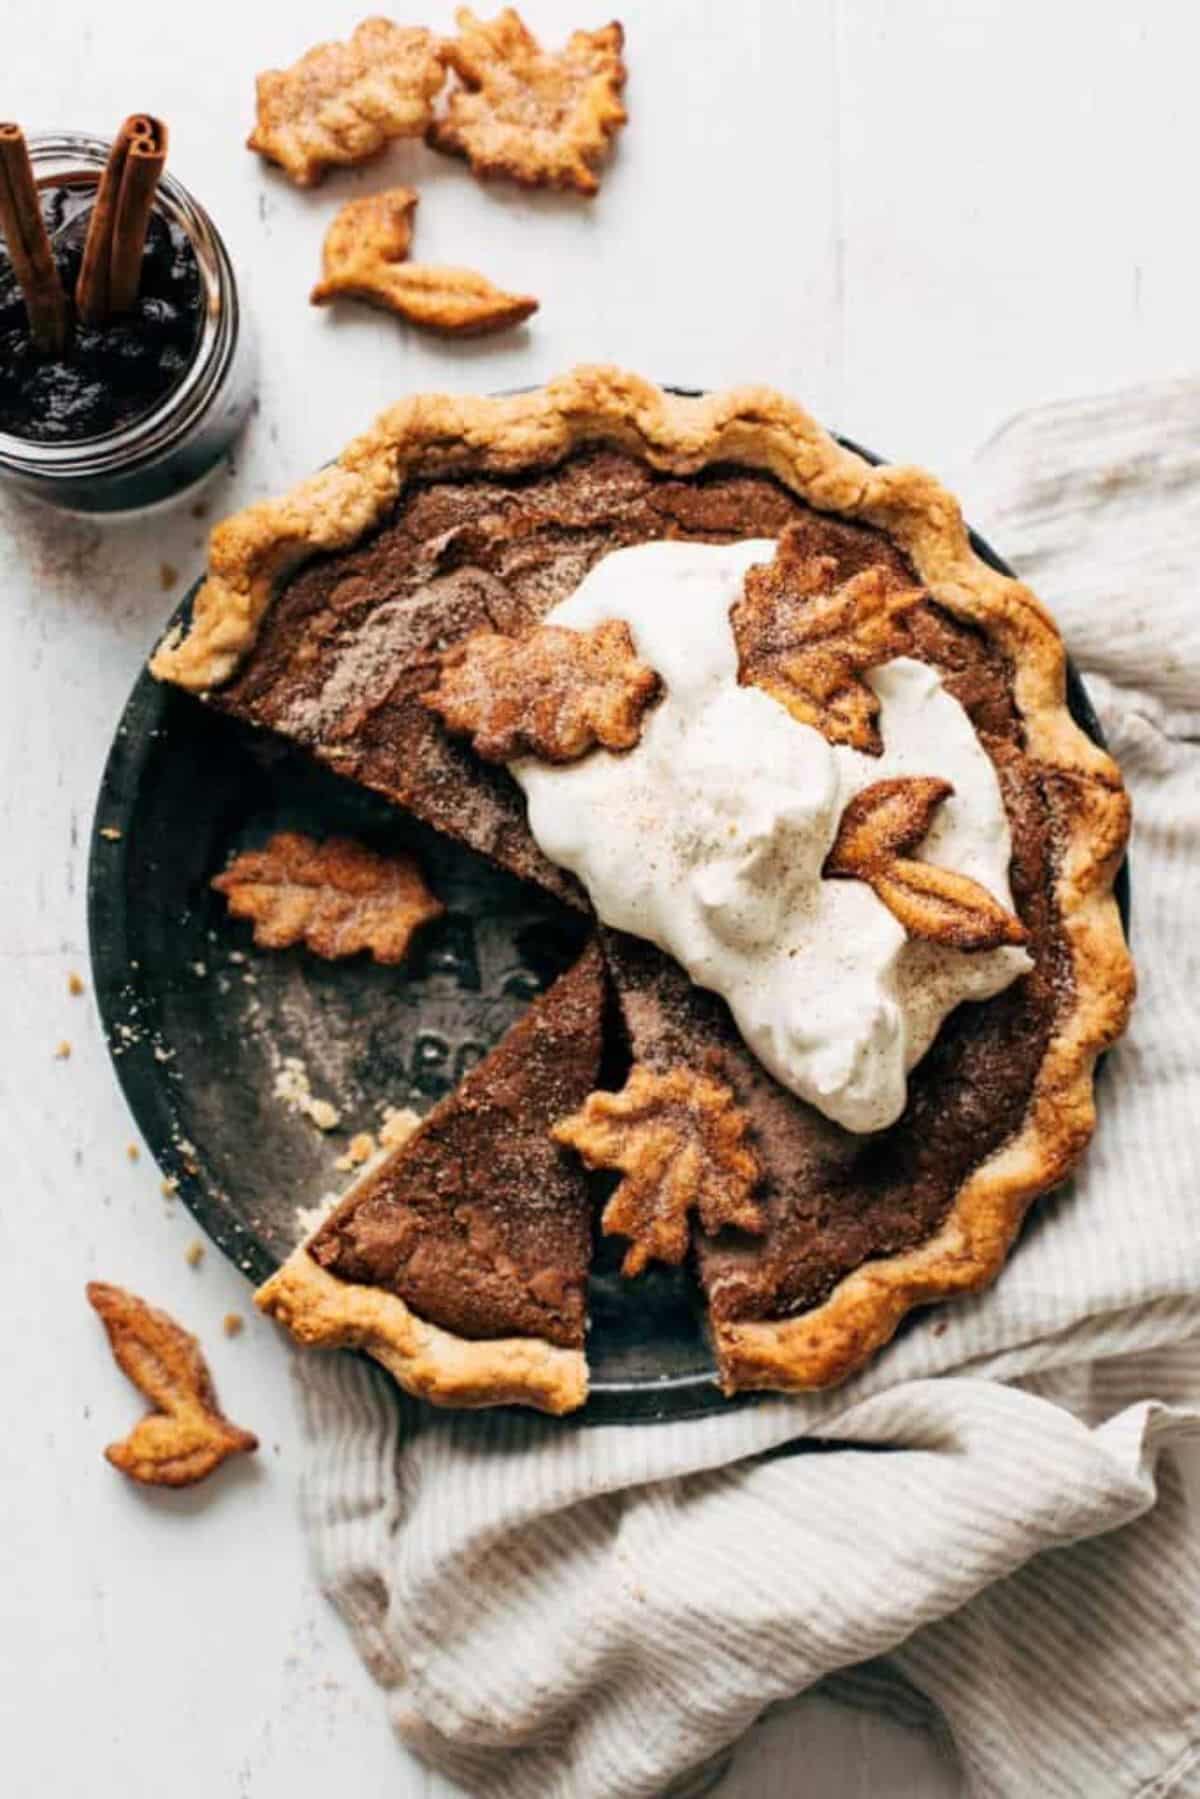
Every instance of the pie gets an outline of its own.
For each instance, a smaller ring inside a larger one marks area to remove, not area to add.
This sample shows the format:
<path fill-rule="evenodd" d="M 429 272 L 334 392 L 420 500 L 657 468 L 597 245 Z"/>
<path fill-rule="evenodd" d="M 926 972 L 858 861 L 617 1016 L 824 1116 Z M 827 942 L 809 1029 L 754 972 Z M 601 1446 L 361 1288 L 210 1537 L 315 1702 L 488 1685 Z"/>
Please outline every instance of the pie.
<path fill-rule="evenodd" d="M 1062 641 L 1035 595 L 975 556 L 954 499 L 920 470 L 869 465 L 769 388 L 677 397 L 611 368 L 581 368 L 536 392 L 495 399 L 421 395 L 398 404 L 311 481 L 218 525 L 191 619 L 158 649 L 151 668 L 221 712 L 271 731 L 596 921 L 594 946 L 405 1145 L 268 1284 L 261 1300 L 303 1340 L 365 1342 L 412 1389 L 453 1404 L 515 1398 L 559 1410 L 583 1397 L 589 1166 L 624 1171 L 633 1265 L 690 1255 L 724 1390 L 817 1388 L 845 1378 L 885 1343 L 911 1308 L 980 1288 L 997 1275 L 1030 1203 L 1066 1177 L 1092 1136 L 1094 1063 L 1123 1030 L 1135 983 L 1111 887 L 1128 838 L 1129 807 L 1118 769 L 1066 711 Z M 695 858 L 687 919 L 664 900 L 653 928 L 636 929 L 646 855 L 599 855 L 591 839 L 614 792 L 608 824 Z M 573 659 L 589 692 L 535 691 L 566 676 L 537 634 L 575 630 L 598 583 L 617 598 L 585 621 L 638 616 L 633 635 L 598 631 Z M 809 916 L 831 920 L 791 956 L 824 999 L 778 1023 L 776 920 Z M 688 723 L 683 711 L 702 609 L 719 623 L 721 678 Z M 686 724 L 695 765 L 673 815 L 651 775 Z M 778 831 L 813 860 L 810 886 L 790 899 Z M 740 846 L 737 862 L 701 838 L 710 809 Z M 532 1058 L 526 1037 L 562 1028 L 565 1055 Z M 552 817 L 582 841 L 579 856 L 547 853 Z M 713 742 L 751 754 L 771 754 L 752 782 Z M 679 945 L 716 919 L 708 963 Z M 623 812 L 621 796 L 635 777 L 653 819 Z M 595 719 L 619 721 L 622 747 L 607 748 Z"/>

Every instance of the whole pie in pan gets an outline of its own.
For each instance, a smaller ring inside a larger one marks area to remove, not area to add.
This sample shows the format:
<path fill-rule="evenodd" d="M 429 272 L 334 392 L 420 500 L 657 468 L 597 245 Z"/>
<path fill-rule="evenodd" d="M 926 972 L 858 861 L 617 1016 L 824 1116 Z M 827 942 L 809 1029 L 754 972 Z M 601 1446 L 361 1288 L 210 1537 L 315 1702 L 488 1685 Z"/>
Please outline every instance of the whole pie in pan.
<path fill-rule="evenodd" d="M 151 667 L 220 711 L 272 731 L 596 921 L 585 954 L 383 1168 L 371 1172 L 263 1290 L 259 1302 L 304 1341 L 364 1343 L 412 1390 L 451 1405 L 514 1401 L 566 1411 L 586 1394 L 584 1295 L 592 1212 L 626 1243 L 630 1279 L 655 1260 L 693 1265 L 724 1390 L 813 1388 L 840 1381 L 885 1344 L 909 1309 L 980 1288 L 997 1275 L 1029 1204 L 1069 1173 L 1092 1135 L 1094 1063 L 1123 1030 L 1135 983 L 1111 887 L 1128 837 L 1129 807 L 1118 769 L 1067 713 L 1061 638 L 1033 593 L 978 560 L 953 497 L 919 469 L 868 465 L 778 393 L 759 387 L 681 398 L 611 368 L 580 368 L 536 392 L 496 399 L 422 395 L 397 404 L 318 476 L 217 526 L 190 623 L 163 642 Z"/>

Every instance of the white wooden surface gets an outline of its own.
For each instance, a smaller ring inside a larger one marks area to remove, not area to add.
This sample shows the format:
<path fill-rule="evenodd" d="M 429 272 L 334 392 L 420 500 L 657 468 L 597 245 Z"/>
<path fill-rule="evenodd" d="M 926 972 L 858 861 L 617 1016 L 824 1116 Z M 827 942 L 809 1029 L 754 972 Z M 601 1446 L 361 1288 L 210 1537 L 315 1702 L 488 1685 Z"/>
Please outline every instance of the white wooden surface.
<path fill-rule="evenodd" d="M 1199 263 L 1186 188 L 1200 162 L 1194 71 L 1200 36 L 1193 7 L 1034 0 L 626 0 L 632 120 L 596 203 L 478 188 L 457 165 L 405 146 L 368 173 L 302 196 L 243 151 L 255 71 L 351 27 L 368 7 L 353 0 L 292 0 L 286 9 L 223 0 L 151 13 L 140 1 L 2 0 L 6 111 L 32 129 L 66 125 L 110 132 L 127 111 L 148 106 L 171 120 L 173 168 L 212 209 L 238 260 L 263 339 L 262 408 L 236 464 L 206 495 L 214 513 L 288 483 L 328 457 L 386 401 L 420 386 L 483 388 L 533 381 L 579 358 L 608 358 L 689 385 L 761 378 L 792 390 L 829 422 L 886 451 L 952 472 L 1012 410 L 1065 394 L 1196 369 Z M 84 865 L 96 782 L 116 715 L 166 612 L 202 557 L 202 527 L 188 512 L 99 528 L 0 501 L 0 844 L 0 1257 L 5 1291 L 0 1448 L 0 1728 L 6 1793 L 106 1799 L 297 1799 L 447 1793 L 392 1741 L 376 1694 L 307 1576 L 294 1505 L 299 1455 L 284 1353 L 263 1323 L 227 1342 L 218 1323 L 248 1295 L 215 1252 L 194 1272 L 183 1261 L 194 1227 L 161 1199 L 155 1168 L 126 1154 L 133 1137 L 89 998 L 68 996 L 68 973 L 85 970 Z M 148 1495 L 127 1487 L 100 1459 L 101 1446 L 134 1419 L 138 1401 L 108 1362 L 81 1288 L 95 1274 L 147 1291 L 204 1334 L 230 1412 L 263 1433 L 262 1456 L 188 1496 Z M 472 264 L 543 299 L 543 312 L 515 338 L 457 348 L 423 340 L 373 313 L 320 314 L 305 305 L 324 225 L 342 198 L 392 178 L 419 186 L 418 255 Z M 818 1702 L 772 1718 L 743 1744 L 725 1799 L 953 1794 L 958 1781 L 922 1738 Z M 526 16 L 550 35 L 606 16 L 550 0 L 527 0 Z M 423 16 L 447 26 L 445 0 L 426 0 Z"/>

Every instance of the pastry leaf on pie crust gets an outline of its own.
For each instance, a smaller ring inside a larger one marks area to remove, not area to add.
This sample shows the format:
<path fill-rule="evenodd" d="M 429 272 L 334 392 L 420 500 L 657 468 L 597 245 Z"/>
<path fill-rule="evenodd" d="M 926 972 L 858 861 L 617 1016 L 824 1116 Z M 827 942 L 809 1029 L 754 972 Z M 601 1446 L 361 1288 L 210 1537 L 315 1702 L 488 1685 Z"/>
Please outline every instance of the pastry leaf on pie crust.
<path fill-rule="evenodd" d="M 922 588 L 905 583 L 881 562 L 840 580 L 834 558 L 808 553 L 796 528 L 788 527 L 780 538 L 774 560 L 748 570 L 742 595 L 730 613 L 739 659 L 739 682 L 759 687 L 779 701 L 800 722 L 816 728 L 831 742 L 879 756 L 883 748 L 878 729 L 879 699 L 863 678 L 868 670 L 905 650 L 905 616 L 925 597 Z"/>
<path fill-rule="evenodd" d="M 877 782 L 855 794 L 843 812 L 836 838 L 822 871 L 827 878 L 863 879 L 911 935 L 965 951 L 980 951 L 1025 943 L 1028 935 L 1021 921 L 980 884 L 960 873 L 911 858 L 928 832 L 938 807 L 954 792 L 951 784 L 937 777 L 898 777 Z"/>
<path fill-rule="evenodd" d="M 579 1111 L 557 1122 L 551 1133 L 556 1141 L 575 1150 L 590 1169 L 617 1169 L 625 1176 L 605 1207 L 601 1222 L 605 1234 L 622 1234 L 631 1240 L 621 1270 L 629 1277 L 640 1273 L 652 1259 L 678 1265 L 687 1253 L 690 1215 L 694 1212 L 709 1235 L 727 1226 L 761 1234 L 766 1224 L 753 1194 L 762 1173 L 756 1155 L 746 1142 L 748 1122 L 727 1086 L 683 1066 L 660 1073 L 635 1063 L 621 1092 L 594 1091 Z"/>
<path fill-rule="evenodd" d="M 555 764 L 574 761 L 598 745 L 615 752 L 631 749 L 640 739 L 645 713 L 661 689 L 658 674 L 637 658 L 627 623 L 610 619 L 586 631 L 545 624 L 519 639 L 488 631 L 477 632 L 442 657 L 438 685 L 423 697 L 423 705 L 438 714 L 451 732 L 470 736 L 476 753 L 488 761 L 509 761 L 526 753 Z"/>

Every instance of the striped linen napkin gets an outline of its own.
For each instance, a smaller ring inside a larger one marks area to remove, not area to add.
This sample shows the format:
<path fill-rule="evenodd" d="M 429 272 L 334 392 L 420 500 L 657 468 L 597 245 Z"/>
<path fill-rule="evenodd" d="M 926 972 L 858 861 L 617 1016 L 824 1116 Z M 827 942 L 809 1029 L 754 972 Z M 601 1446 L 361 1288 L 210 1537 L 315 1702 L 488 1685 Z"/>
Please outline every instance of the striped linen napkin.
<path fill-rule="evenodd" d="M 1200 1498 L 1190 1510 L 1175 1451 L 1200 1422 L 1200 381 L 1047 409 L 1016 420 L 988 446 L 960 486 L 975 519 L 1056 611 L 1134 794 L 1134 927 L 1142 991 L 1130 1032 L 1102 1074 L 1100 1132 L 1078 1179 L 1038 1208 L 998 1286 L 938 1313 L 938 1329 L 916 1328 L 845 1388 L 672 1425 L 581 1429 L 533 1416 L 439 1414 L 408 1401 L 374 1368 L 347 1356 L 296 1358 L 310 1447 L 302 1508 L 321 1582 L 348 1623 L 404 1741 L 472 1793 L 504 1799 L 639 1799 L 694 1780 L 770 1704 L 813 1688 L 932 1720 L 954 1740 L 968 1794 L 994 1799 L 1200 1794 Z"/>

